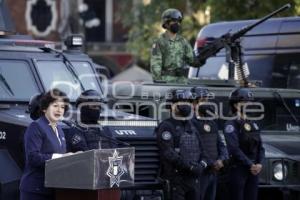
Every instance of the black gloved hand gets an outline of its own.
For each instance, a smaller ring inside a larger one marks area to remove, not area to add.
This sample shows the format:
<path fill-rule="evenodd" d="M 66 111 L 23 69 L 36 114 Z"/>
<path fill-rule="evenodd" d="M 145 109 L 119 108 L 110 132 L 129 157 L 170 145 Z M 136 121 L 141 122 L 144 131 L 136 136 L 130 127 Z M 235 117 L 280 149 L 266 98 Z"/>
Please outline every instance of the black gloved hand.
<path fill-rule="evenodd" d="M 207 164 L 203 161 L 199 162 L 201 163 L 192 163 L 190 168 L 190 172 L 191 171 L 193 175 L 200 176 L 205 168 L 207 167 Z"/>

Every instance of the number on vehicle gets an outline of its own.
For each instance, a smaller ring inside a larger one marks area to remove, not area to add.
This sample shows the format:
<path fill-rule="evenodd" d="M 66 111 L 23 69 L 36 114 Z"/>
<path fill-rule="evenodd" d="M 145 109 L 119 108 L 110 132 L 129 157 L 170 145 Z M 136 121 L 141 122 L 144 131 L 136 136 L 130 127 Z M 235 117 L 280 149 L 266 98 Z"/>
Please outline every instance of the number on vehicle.
<path fill-rule="evenodd" d="M 4 131 L 0 131 L 0 140 L 6 140 L 6 132 Z"/>

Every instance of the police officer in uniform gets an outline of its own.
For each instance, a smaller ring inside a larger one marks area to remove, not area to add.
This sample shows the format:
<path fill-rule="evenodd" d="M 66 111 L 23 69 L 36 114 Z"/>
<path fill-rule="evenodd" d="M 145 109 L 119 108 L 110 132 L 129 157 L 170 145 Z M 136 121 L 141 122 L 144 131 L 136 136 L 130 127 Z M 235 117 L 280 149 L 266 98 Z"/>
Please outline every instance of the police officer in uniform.
<path fill-rule="evenodd" d="M 247 119 L 247 113 L 244 112 L 245 108 L 245 103 L 248 103 L 254 100 L 252 92 L 246 88 L 238 88 L 233 91 L 229 98 L 229 102 L 233 113 L 237 118 L 226 122 L 224 128 L 224 132 L 232 166 L 231 166 L 229 174 L 229 183 L 230 199 L 235 200 L 256 200 L 257 196 L 259 179 L 258 176 L 262 168 L 262 164 L 265 154 L 260 134 L 260 129 L 257 124 L 257 123 L 251 120 Z"/>
<path fill-rule="evenodd" d="M 200 200 L 200 177 L 202 172 L 207 166 L 205 153 L 203 150 L 199 134 L 191 121 L 192 113 L 192 102 L 193 96 L 189 90 L 172 90 L 171 107 L 171 112 L 172 116 L 168 119 L 165 120 L 160 123 L 156 130 L 158 146 L 160 151 L 160 160 L 161 164 L 160 169 L 160 176 L 167 184 L 168 191 L 165 191 L 165 194 L 168 194 L 170 199 L 175 200 Z"/>
<path fill-rule="evenodd" d="M 176 9 L 171 8 L 164 11 L 162 15 L 162 27 L 167 30 L 153 43 L 152 48 L 150 64 L 151 64 L 151 72 L 154 80 L 160 80 L 170 82 L 177 82 L 185 83 L 187 80 L 188 65 L 195 67 L 200 67 L 203 63 L 195 56 L 192 48 L 188 41 L 179 34 L 178 33 L 181 27 L 182 15 L 180 11 Z"/>
<path fill-rule="evenodd" d="M 195 117 L 193 118 L 193 122 L 200 134 L 203 145 L 209 159 L 209 165 L 203 173 L 201 177 L 201 200 L 215 200 L 216 196 L 217 182 L 217 172 L 221 170 L 224 166 L 224 162 L 228 161 L 228 154 L 225 140 L 224 135 L 218 132 L 218 127 L 214 120 L 215 119 L 213 107 L 211 109 L 211 105 L 207 104 L 208 98 L 213 96 L 208 89 L 200 87 L 195 87 L 190 90 L 194 95 L 195 99 L 194 103 L 195 113 Z"/>
<path fill-rule="evenodd" d="M 74 126 L 66 132 L 67 147 L 68 151 L 73 152 L 91 150 L 91 149 L 112 148 L 116 146 L 113 142 L 112 133 L 107 129 L 102 127 L 98 124 L 98 120 L 101 112 L 101 103 L 103 103 L 103 100 L 98 92 L 94 90 L 85 90 L 79 97 L 76 102 L 77 111 L 81 112 L 80 113 L 80 117 Z"/>

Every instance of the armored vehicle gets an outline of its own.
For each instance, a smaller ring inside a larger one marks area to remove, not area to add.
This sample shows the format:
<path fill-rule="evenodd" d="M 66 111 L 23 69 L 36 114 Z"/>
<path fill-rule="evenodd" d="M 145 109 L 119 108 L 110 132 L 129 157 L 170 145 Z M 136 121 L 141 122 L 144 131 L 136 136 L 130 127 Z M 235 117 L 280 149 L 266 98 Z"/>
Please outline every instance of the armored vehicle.
<path fill-rule="evenodd" d="M 105 97 L 106 93 L 105 81 L 105 77 L 98 77 L 96 70 L 103 69 L 98 66 L 85 54 L 81 50 L 83 43 L 82 38 L 76 35 L 68 37 L 65 42 L 67 48 L 64 51 L 55 49 L 56 44 L 48 41 L 34 40 L 30 36 L 14 35 L 14 31 L 11 22 L 7 22 L 8 16 L 8 12 L 4 5 L 4 1 L 1 1 L 0 6 L 0 75 L 0 191 L 0 199 L 5 200 L 9 199 L 14 200 L 18 199 L 18 191 L 20 178 L 24 164 L 23 135 L 27 126 L 32 122 L 27 109 L 30 98 L 36 94 L 43 93 L 54 87 L 63 91 L 67 94 L 71 101 L 71 107 L 73 107 L 67 115 L 65 120 L 70 120 L 77 115 L 74 108 L 75 101 L 82 91 L 90 89 L 96 90 Z M 122 147 L 125 144 L 135 147 L 135 186 L 130 188 L 123 188 L 122 193 L 122 199 L 130 199 L 149 195 L 153 195 L 152 188 L 156 188 L 158 184 L 156 177 L 158 166 L 157 158 L 158 154 L 154 139 L 152 134 L 157 122 L 151 119 L 122 112 L 114 111 L 106 107 L 104 111 L 99 118 L 99 123 L 103 126 L 107 126 L 108 128 L 117 139 L 125 141 L 118 144 Z M 63 130 L 68 131 L 69 127 L 65 125 Z"/>
<path fill-rule="evenodd" d="M 7 35 L 0 38 L 0 110 L 0 199 L 17 199 L 18 183 L 24 165 L 23 144 L 23 135 L 26 128 L 31 122 L 27 109 L 29 100 L 33 95 L 47 91 L 51 88 L 56 87 L 67 93 L 70 99 L 74 109 L 75 100 L 83 90 L 94 89 L 100 92 L 104 95 L 105 91 L 105 87 L 101 84 L 100 79 L 96 76 L 95 65 L 89 57 L 78 50 L 78 46 L 81 40 L 79 37 L 73 37 L 69 40 L 77 43 L 74 48 L 70 47 L 67 51 L 60 52 L 48 47 L 54 44 L 46 41 L 38 41 L 25 36 Z M 122 112 L 113 111 L 107 108 L 101 115 L 98 122 L 104 126 L 108 126 L 109 130 L 115 135 L 117 139 L 125 141 L 130 145 L 135 147 L 136 158 L 135 169 L 135 187 L 129 190 L 146 188 L 157 184 L 156 179 L 158 164 L 156 159 L 158 152 L 152 134 L 157 122 L 151 119 Z M 72 110 L 66 118 L 71 119 L 74 114 Z M 124 195 L 133 195 L 133 192 L 124 191 Z M 65 132 L 70 127 L 65 126 Z M 143 196 L 140 190 L 140 196 Z"/>

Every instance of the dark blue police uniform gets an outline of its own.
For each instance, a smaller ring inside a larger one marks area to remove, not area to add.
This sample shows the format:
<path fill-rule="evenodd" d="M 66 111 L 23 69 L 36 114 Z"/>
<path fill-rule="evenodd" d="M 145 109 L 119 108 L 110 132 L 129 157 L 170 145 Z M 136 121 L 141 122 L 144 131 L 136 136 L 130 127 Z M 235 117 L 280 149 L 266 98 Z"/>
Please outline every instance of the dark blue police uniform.
<path fill-rule="evenodd" d="M 258 126 L 255 122 L 247 120 L 237 119 L 239 120 L 228 121 L 225 123 L 224 130 L 224 135 L 226 139 L 228 149 L 232 166 L 231 166 L 229 174 L 229 183 L 230 199 L 235 200 L 257 200 L 258 184 L 258 175 L 253 175 L 250 170 L 252 164 L 262 164 L 265 154 L 260 134 L 260 130 Z"/>
<path fill-rule="evenodd" d="M 216 160 L 220 160 L 224 161 L 228 160 L 228 154 L 225 140 L 224 135 L 218 132 L 218 127 L 216 123 L 212 120 L 203 120 L 195 118 L 194 117 L 193 122 L 195 126 L 199 132 L 201 137 L 202 143 L 209 160 L 209 163 L 213 164 Z M 217 178 L 217 173 L 214 171 L 213 166 L 208 166 L 201 176 L 201 200 L 214 200 L 216 196 Z"/>
<path fill-rule="evenodd" d="M 206 155 L 203 149 L 199 134 L 191 121 L 187 120 L 176 120 L 172 118 L 162 121 L 156 130 L 158 143 L 160 153 L 160 159 L 161 163 L 160 170 L 160 177 L 165 180 L 168 184 L 169 191 L 164 192 L 169 193 L 172 199 L 185 200 L 183 199 L 194 200 L 199 200 L 200 196 L 200 175 L 207 165 Z"/>
<path fill-rule="evenodd" d="M 55 132 L 49 124 L 49 122 L 45 116 L 41 116 L 37 121 L 32 122 L 26 131 L 24 136 L 25 150 L 25 156 L 26 160 L 25 167 L 21 180 L 20 186 L 21 196 L 21 200 L 41 200 L 54 199 L 54 194 L 52 189 L 46 188 L 44 187 L 45 175 L 44 177 L 45 169 L 45 161 L 51 159 L 53 153 L 58 153 L 62 154 L 66 152 L 66 145 L 63 130 L 58 126 L 57 128 L 59 137 L 61 142 L 59 142 Z"/>
<path fill-rule="evenodd" d="M 78 127 L 74 127 L 66 131 L 67 150 L 71 152 L 81 151 L 85 151 L 93 149 L 102 149 L 115 148 L 117 145 L 113 143 L 114 142 L 108 138 L 112 138 L 112 134 L 111 133 L 106 126 L 102 129 L 103 128 L 97 127 L 87 127 L 85 128 L 78 125 L 76 126 Z"/>

